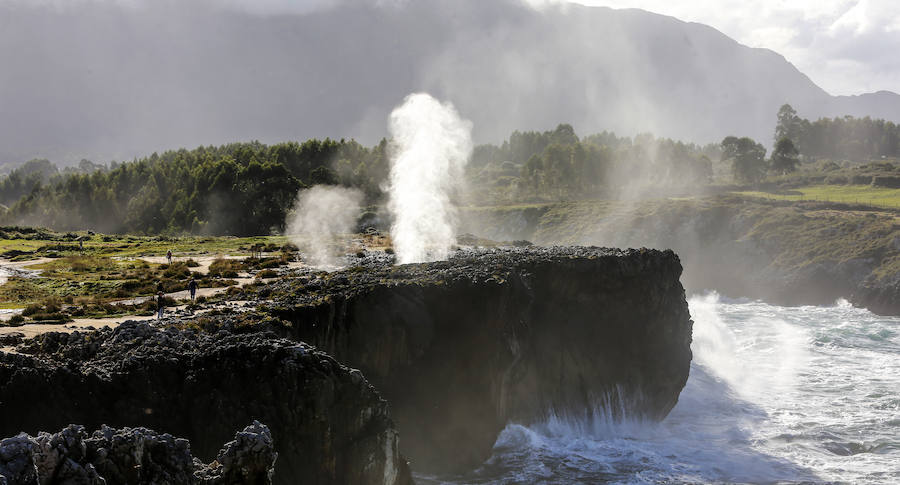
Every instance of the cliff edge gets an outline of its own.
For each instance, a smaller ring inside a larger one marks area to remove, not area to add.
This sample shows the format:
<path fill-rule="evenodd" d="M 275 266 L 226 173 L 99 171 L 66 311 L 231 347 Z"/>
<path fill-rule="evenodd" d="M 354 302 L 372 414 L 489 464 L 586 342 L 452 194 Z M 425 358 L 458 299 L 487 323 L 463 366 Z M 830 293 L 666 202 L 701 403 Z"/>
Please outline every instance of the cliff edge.
<path fill-rule="evenodd" d="M 674 252 L 642 249 L 622 250 L 580 247 L 514 248 L 457 251 L 448 261 L 397 266 L 367 258 L 347 270 L 284 281 L 266 290 L 275 301 L 273 313 L 291 323 L 283 331 L 294 339 L 308 342 L 363 372 L 392 405 L 392 414 L 402 438 L 401 449 L 416 471 L 440 473 L 473 469 L 487 458 L 498 434 L 508 422 L 533 423 L 554 414 L 578 417 L 601 411 L 618 418 L 660 420 L 675 404 L 689 374 L 692 324 L 680 279 L 682 267 Z"/>

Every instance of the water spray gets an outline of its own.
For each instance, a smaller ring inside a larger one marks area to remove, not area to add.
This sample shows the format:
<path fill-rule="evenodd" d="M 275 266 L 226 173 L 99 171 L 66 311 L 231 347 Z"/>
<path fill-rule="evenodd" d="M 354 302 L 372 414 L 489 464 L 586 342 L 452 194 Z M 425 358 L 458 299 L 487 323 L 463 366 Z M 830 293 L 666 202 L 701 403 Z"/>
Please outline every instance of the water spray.
<path fill-rule="evenodd" d="M 473 150 L 471 134 L 472 123 L 461 118 L 451 103 L 442 103 L 424 92 L 406 96 L 404 103 L 392 111 L 389 121 L 389 129 L 392 136 L 393 155 L 391 159 L 388 208 L 394 219 L 391 232 L 397 262 L 401 264 L 432 261 L 446 259 L 456 241 L 457 211 L 452 199 L 453 193 L 462 187 L 465 167 Z"/>

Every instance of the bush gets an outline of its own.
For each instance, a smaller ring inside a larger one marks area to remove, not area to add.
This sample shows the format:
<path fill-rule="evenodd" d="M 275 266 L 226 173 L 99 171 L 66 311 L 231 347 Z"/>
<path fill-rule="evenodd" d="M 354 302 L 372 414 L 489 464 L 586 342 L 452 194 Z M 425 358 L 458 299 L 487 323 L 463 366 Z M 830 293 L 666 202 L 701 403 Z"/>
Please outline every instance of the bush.
<path fill-rule="evenodd" d="M 66 314 L 59 312 L 43 312 L 41 313 L 37 313 L 31 316 L 32 321 L 56 321 L 67 322 L 72 320 L 70 316 Z"/>
<path fill-rule="evenodd" d="M 182 262 L 176 262 L 166 268 L 163 272 L 163 277 L 171 279 L 174 278 L 187 278 L 191 276 L 191 272 L 186 265 Z"/>
<path fill-rule="evenodd" d="M 271 269 L 266 269 L 261 271 L 256 274 L 256 278 L 274 278 L 278 276 L 277 272 Z"/>
<path fill-rule="evenodd" d="M 43 306 L 36 304 L 27 305 L 23 310 L 21 315 L 26 316 L 31 316 L 40 312 L 43 311 Z"/>
<path fill-rule="evenodd" d="M 185 266 L 189 267 L 190 268 L 195 267 L 199 267 L 200 265 L 199 263 L 191 258 L 189 258 L 184 262 Z"/>
<path fill-rule="evenodd" d="M 210 265 L 209 272 L 209 276 L 214 277 L 234 278 L 238 276 L 238 272 L 241 268 L 240 262 L 223 258 L 216 258 Z"/>
<path fill-rule="evenodd" d="M 25 317 L 20 314 L 16 314 L 11 317 L 8 321 L 9 324 L 14 325 L 20 325 L 25 321 Z"/>

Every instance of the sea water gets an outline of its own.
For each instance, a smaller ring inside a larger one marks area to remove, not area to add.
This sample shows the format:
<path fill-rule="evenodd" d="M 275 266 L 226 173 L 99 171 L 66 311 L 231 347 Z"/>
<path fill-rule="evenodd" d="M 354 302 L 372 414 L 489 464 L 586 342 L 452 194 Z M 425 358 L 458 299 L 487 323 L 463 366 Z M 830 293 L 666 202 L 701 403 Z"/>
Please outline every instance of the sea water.
<path fill-rule="evenodd" d="M 712 294 L 689 298 L 693 327 L 691 374 L 675 408 L 662 423 L 612 422 L 600 411 L 588 419 L 569 421 L 553 418 L 532 426 L 509 424 L 497 438 L 492 457 L 476 471 L 457 477 L 418 477 L 421 483 L 780 483 L 787 482 L 900 484 L 900 317 L 880 317 L 841 301 L 830 307 L 780 307 L 752 301 L 729 301 Z"/>

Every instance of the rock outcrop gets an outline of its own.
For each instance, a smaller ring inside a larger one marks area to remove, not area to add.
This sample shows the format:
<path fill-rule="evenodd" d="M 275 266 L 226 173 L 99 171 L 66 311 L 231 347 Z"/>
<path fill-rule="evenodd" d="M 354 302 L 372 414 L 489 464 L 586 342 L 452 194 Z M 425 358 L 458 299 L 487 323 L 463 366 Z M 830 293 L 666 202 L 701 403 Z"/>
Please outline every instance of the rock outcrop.
<path fill-rule="evenodd" d="M 283 484 L 305 483 L 402 484 L 412 483 L 408 468 L 398 451 L 397 436 L 386 403 L 360 373 L 343 366 L 329 356 L 305 344 L 275 338 L 272 334 L 200 333 L 170 329 L 161 332 L 145 323 L 127 322 L 114 330 L 105 329 L 92 333 L 46 333 L 16 348 L 25 355 L 0 353 L 0 436 L 11 436 L 21 431 L 32 433 L 77 422 L 93 430 L 104 424 L 112 426 L 144 426 L 190 439 L 193 454 L 206 461 L 216 457 L 221 443 L 230 438 L 234 430 L 256 419 L 270 426 L 278 458 L 273 482 Z M 238 447 L 219 456 L 223 466 L 246 459 Z"/>
<path fill-rule="evenodd" d="M 672 251 L 558 247 L 554 248 L 514 248 L 457 251 L 448 261 L 393 267 L 389 262 L 366 259 L 348 270 L 281 282 L 267 292 L 276 302 L 273 312 L 291 324 L 284 333 L 312 344 L 365 373 L 390 403 L 401 437 L 401 448 L 415 471 L 440 473 L 473 469 L 488 457 L 498 434 L 508 422 L 530 423 L 544 419 L 551 413 L 582 417 L 601 407 L 606 412 L 634 419 L 662 419 L 675 404 L 689 374 L 691 323 L 680 278 L 681 264 Z"/>
<path fill-rule="evenodd" d="M 748 297 L 782 305 L 831 305 L 840 297 L 881 315 L 900 315 L 900 224 L 897 210 L 824 202 L 792 202 L 724 195 L 716 197 L 635 201 L 592 201 L 550 204 L 526 208 L 490 208 L 465 212 L 463 230 L 495 240 L 527 239 L 539 244 L 590 244 L 629 247 L 671 248 L 677 252 L 685 268 L 682 282 L 691 293 L 712 290 L 731 297 Z"/>
<path fill-rule="evenodd" d="M 142 428 L 123 428 L 118 430 L 105 426 L 91 434 L 87 433 L 83 426 L 70 425 L 57 433 L 41 433 L 35 437 L 23 434 L 0 441 L 0 485 L 34 485 L 51 483 L 95 485 L 108 484 L 127 484 L 268 485 L 271 481 L 277 456 L 270 431 L 265 425 L 255 422 L 236 435 L 234 440 L 224 445 L 212 463 L 205 464 L 192 456 L 188 440 Z"/>

